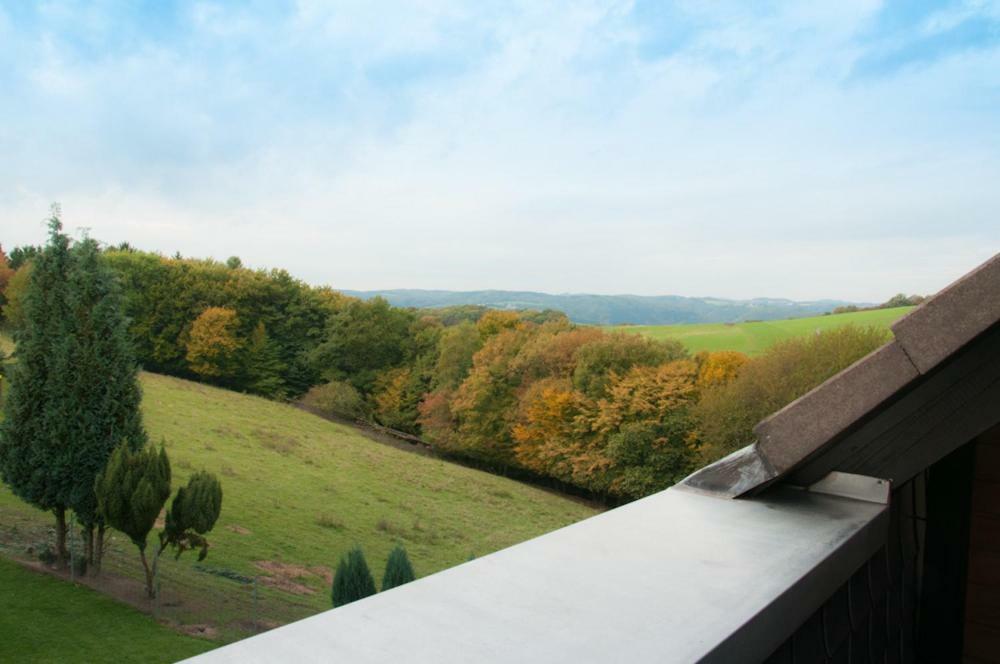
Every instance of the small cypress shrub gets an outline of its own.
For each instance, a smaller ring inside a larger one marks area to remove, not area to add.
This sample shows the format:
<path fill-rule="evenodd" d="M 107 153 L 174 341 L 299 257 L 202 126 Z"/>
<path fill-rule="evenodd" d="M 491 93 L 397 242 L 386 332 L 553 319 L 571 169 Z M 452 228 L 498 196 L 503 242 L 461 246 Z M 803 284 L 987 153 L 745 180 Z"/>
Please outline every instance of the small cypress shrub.
<path fill-rule="evenodd" d="M 332 602 L 334 607 L 339 607 L 360 599 L 373 595 L 377 592 L 373 578 L 362 551 L 358 546 L 341 558 L 334 577 L 332 587 Z"/>
<path fill-rule="evenodd" d="M 382 582 L 381 590 L 384 591 L 410 582 L 415 579 L 415 574 L 411 563 L 403 546 L 398 544 L 391 552 L 388 558 Z"/>

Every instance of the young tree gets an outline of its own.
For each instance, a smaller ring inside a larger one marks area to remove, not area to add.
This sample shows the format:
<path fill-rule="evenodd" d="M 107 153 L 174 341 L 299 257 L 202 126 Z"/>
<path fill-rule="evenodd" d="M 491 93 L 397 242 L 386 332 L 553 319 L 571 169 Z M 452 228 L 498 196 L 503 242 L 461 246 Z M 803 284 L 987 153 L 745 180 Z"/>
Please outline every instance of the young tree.
<path fill-rule="evenodd" d="M 334 607 L 339 607 L 352 602 L 376 594 L 376 590 L 373 578 L 362 551 L 359 547 L 355 547 L 340 559 L 332 584 L 332 602 Z"/>
<path fill-rule="evenodd" d="M 0 476 L 15 495 L 39 508 L 52 511 L 56 519 L 56 553 L 60 566 L 66 563 L 66 510 L 69 505 L 74 476 L 71 449 L 68 443 L 71 423 L 77 414 L 71 399 L 73 371 L 70 343 L 71 321 L 68 293 L 68 277 L 72 261 L 69 238 L 61 232 L 58 208 L 54 208 L 49 224 L 50 236 L 46 247 L 33 261 L 32 276 L 19 300 L 23 321 L 14 333 L 18 346 L 18 361 L 10 370 L 10 384 L 5 406 L 6 418 L 0 426 Z"/>
<path fill-rule="evenodd" d="M 147 539 L 163 506 L 170 494 L 171 471 L 168 458 L 162 445 L 158 452 L 149 445 L 134 453 L 127 444 L 116 449 L 104 470 L 97 478 L 95 485 L 99 513 L 106 523 L 127 535 L 139 550 L 145 574 L 146 592 L 150 598 L 154 597 L 153 570 L 146 555 Z"/>
<path fill-rule="evenodd" d="M 203 536 L 212 530 L 220 514 L 222 502 L 222 489 L 217 477 L 202 470 L 193 474 L 186 487 L 179 488 L 166 515 L 164 530 L 160 534 L 161 545 L 156 557 L 167 547 L 172 547 L 176 550 L 175 558 L 180 556 L 186 550 L 199 549 L 198 561 L 204 560 L 208 552 L 209 544 Z"/>
<path fill-rule="evenodd" d="M 387 562 L 382 581 L 381 590 L 384 591 L 410 582 L 415 579 L 415 574 L 412 566 L 404 547 L 398 544 L 390 553 Z"/>

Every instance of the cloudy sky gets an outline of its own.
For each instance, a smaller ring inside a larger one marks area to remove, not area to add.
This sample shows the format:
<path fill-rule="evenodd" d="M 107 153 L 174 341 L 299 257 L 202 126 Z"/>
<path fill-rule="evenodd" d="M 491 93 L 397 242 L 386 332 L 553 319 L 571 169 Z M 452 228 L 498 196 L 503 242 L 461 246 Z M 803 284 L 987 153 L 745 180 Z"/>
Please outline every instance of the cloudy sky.
<path fill-rule="evenodd" d="M 42 2 L 0 1 L 0 241 L 6 246 L 41 242 L 49 202 L 60 201 L 68 230 L 165 253 L 223 258 L 236 254 L 253 267 L 281 266 L 307 281 L 345 288 L 529 289 L 545 291 L 881 300 L 898 291 L 932 292 L 1000 250 L 1000 3 L 869 2 L 718 3 L 649 1 L 495 2 L 302 2 L 292 3 Z"/>

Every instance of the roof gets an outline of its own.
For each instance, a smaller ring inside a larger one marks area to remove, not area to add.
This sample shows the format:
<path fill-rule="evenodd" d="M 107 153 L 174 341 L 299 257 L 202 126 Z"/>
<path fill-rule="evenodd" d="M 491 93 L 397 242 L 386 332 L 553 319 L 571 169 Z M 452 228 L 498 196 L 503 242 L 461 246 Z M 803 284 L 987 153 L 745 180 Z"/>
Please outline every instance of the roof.
<path fill-rule="evenodd" d="M 693 474 L 682 482 L 687 488 L 734 498 L 765 487 L 782 478 L 806 487 L 833 470 L 869 475 L 902 482 L 1000 420 L 1000 342 L 1000 253 L 940 292 L 891 326 L 894 339 L 756 425 L 756 441 L 734 454 Z"/>
<path fill-rule="evenodd" d="M 679 489 L 670 489 L 515 546 L 376 595 L 196 657 L 200 663 L 266 661 L 435 662 L 670 662 L 763 660 L 781 644 L 794 627 L 788 617 L 810 615 L 835 588 L 881 546 L 888 519 L 886 504 L 780 487 L 758 501 L 722 500 Z"/>

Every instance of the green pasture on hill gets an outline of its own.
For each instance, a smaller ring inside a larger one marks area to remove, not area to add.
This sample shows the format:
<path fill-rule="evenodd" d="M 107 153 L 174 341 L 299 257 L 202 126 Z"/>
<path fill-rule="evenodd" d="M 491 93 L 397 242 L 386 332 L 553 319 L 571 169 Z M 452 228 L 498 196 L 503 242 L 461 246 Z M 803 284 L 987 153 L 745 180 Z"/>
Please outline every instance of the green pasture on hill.
<path fill-rule="evenodd" d="M 761 353 L 776 342 L 850 324 L 865 326 L 887 327 L 912 309 L 912 307 L 893 308 L 793 319 L 728 324 L 695 324 L 648 326 L 616 326 L 609 329 L 641 334 L 657 339 L 677 338 L 690 352 L 731 350 L 753 355 Z"/>
<path fill-rule="evenodd" d="M 3 648 L 3 662 L 56 662 L 61 661 L 94 662 L 106 661 L 148 663 L 177 661 L 211 649 L 215 645 L 207 641 L 182 635 L 157 623 L 150 617 L 93 590 L 28 569 L 0 557 L 0 595 L 3 599 L 3 607 L 0 611 L 0 642 Z"/>
<path fill-rule="evenodd" d="M 220 520 L 209 536 L 212 550 L 201 565 L 190 552 L 180 559 L 162 558 L 162 597 L 155 607 L 136 593 L 128 600 L 173 624 L 206 626 L 203 632 L 223 643 L 330 608 L 330 571 L 343 553 L 356 544 L 362 547 L 379 583 L 389 552 L 396 542 L 404 544 L 419 576 L 424 576 L 594 515 L 590 506 L 511 480 L 375 442 L 353 428 L 327 421 L 288 405 L 165 376 L 142 374 L 144 416 L 151 439 L 165 444 L 172 462 L 175 490 L 193 471 L 204 468 L 219 475 L 225 496 Z M 50 538 L 51 515 L 34 509 L 0 487 L 0 553 L 25 557 L 27 549 Z M 135 547 L 123 536 L 116 534 L 105 566 L 111 575 L 139 580 L 141 569 Z M 54 632 L 62 629 L 57 612 L 45 621 Z M 20 622 L 19 616 L 5 609 L 8 621 Z M 24 620 L 38 621 L 38 616 L 25 614 Z"/>

